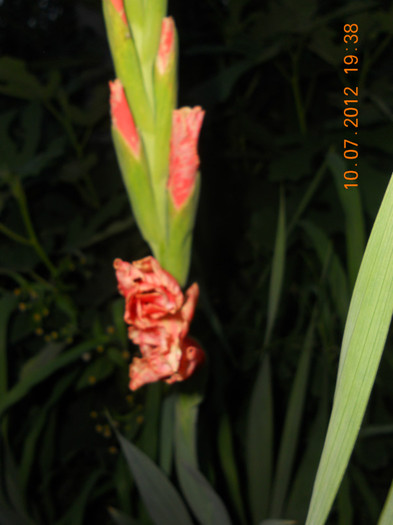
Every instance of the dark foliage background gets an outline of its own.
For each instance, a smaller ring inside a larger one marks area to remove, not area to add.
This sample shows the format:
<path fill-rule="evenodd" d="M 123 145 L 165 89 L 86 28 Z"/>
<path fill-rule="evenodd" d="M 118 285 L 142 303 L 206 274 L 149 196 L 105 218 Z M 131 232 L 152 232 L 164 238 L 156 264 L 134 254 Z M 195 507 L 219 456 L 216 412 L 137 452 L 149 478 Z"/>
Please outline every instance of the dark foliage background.
<path fill-rule="evenodd" d="M 279 439 L 290 387 L 313 308 L 319 310 L 307 402 L 296 466 L 301 465 L 313 438 L 311 432 L 321 403 L 331 403 L 343 326 L 356 268 L 393 168 L 393 75 L 391 65 L 393 10 L 389 2 L 357 2 L 218 0 L 170 1 L 168 12 L 175 17 L 180 39 L 179 105 L 202 105 L 207 111 L 200 144 L 202 187 L 190 280 L 200 282 L 202 300 L 192 328 L 209 355 L 209 374 L 200 423 L 200 455 L 207 475 L 240 523 L 224 472 L 217 435 L 222 418 L 228 417 L 233 433 L 236 462 L 240 473 L 242 501 L 247 502 L 244 460 L 244 428 L 256 367 L 263 346 L 268 306 L 268 288 L 281 194 L 284 198 L 287 226 L 285 278 L 278 316 L 269 348 L 273 362 L 276 435 Z M 133 350 L 127 340 L 112 265 L 115 256 L 132 261 L 149 253 L 131 216 L 110 137 L 107 82 L 114 75 L 98 0 L 1 0 L 0 5 L 0 283 L 2 293 L 0 317 L 0 405 L 2 420 L 0 499 L 10 523 L 57 524 L 112 523 L 106 508 L 113 506 L 149 524 L 104 413 L 108 409 L 122 431 L 154 459 L 158 457 L 159 402 L 171 390 L 156 385 L 131 395 L 127 388 L 127 369 Z M 375 524 L 391 480 L 392 346 L 389 339 L 361 437 L 330 523 Z M 343 139 L 353 140 L 343 125 L 343 87 L 359 87 L 359 186 L 341 197 Z M 343 25 L 358 24 L 359 73 L 350 78 L 343 73 Z M 287 502 L 288 517 L 304 518 L 308 493 L 301 503 Z M 353 213 L 354 192 L 360 197 L 360 214 Z M 311 483 L 316 464 L 308 467 Z M 342 282 L 332 268 L 337 263 Z"/>

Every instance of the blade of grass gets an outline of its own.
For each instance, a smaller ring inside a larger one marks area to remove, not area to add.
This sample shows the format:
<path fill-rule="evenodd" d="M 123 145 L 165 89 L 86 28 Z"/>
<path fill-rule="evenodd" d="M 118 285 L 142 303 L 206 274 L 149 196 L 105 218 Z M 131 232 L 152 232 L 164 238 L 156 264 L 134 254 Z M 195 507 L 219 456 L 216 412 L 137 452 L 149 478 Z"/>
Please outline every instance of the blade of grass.
<path fill-rule="evenodd" d="M 390 489 L 383 508 L 377 525 L 391 525 L 393 522 L 393 481 L 390 487 Z"/>
<path fill-rule="evenodd" d="M 175 407 L 175 455 L 176 469 L 181 488 L 189 505 L 201 525 L 232 525 L 229 515 L 221 499 L 211 486 L 208 481 L 199 470 L 196 444 L 197 422 L 199 406 L 202 396 L 199 389 L 192 390 L 193 384 L 197 385 L 198 377 L 194 377 L 186 384 L 182 385 L 182 392 L 178 394 Z"/>
<path fill-rule="evenodd" d="M 15 308 L 17 301 L 16 296 L 9 294 L 3 296 L 0 300 L 0 400 L 6 394 L 8 386 L 8 376 L 7 351 L 7 327 L 11 314 Z"/>
<path fill-rule="evenodd" d="M 329 152 L 327 158 L 328 166 L 332 172 L 338 193 L 345 215 L 346 244 L 347 248 L 347 263 L 350 283 L 353 288 L 365 248 L 365 230 L 362 206 L 359 191 L 349 191 L 344 188 L 343 181 L 343 174 L 346 170 L 346 166 L 343 159 L 333 152 Z"/>
<path fill-rule="evenodd" d="M 270 284 L 269 291 L 267 315 L 267 325 L 265 334 L 264 345 L 269 343 L 273 328 L 276 319 L 282 286 L 284 270 L 285 260 L 286 232 L 285 219 L 285 198 L 283 190 L 281 188 L 280 197 L 280 201 L 278 217 L 278 223 L 273 258 Z"/>
<path fill-rule="evenodd" d="M 189 514 L 182 500 L 170 481 L 165 475 L 154 463 L 151 459 L 126 439 L 120 434 L 116 432 L 120 444 L 128 465 L 134 477 L 143 501 L 152 520 L 156 525 L 160 525 L 164 523 L 177 523 L 187 525 L 193 525 Z"/>
<path fill-rule="evenodd" d="M 327 370 L 326 355 L 316 372 L 317 380 L 320 385 L 321 397 L 316 417 L 312 423 L 303 452 L 300 463 L 290 490 L 285 515 L 295 518 L 297 522 L 303 524 L 305 520 L 311 496 L 314 478 L 316 472 L 322 449 L 328 422 L 328 391 Z"/>
<path fill-rule="evenodd" d="M 107 343 L 108 337 L 106 336 L 102 336 L 97 338 L 80 344 L 71 349 L 52 360 L 44 366 L 27 375 L 23 380 L 21 380 L 0 399 L 0 416 L 10 407 L 26 395 L 33 387 L 41 382 L 59 369 L 71 363 L 81 357 L 81 355 L 98 346 Z"/>
<path fill-rule="evenodd" d="M 328 255 L 330 259 L 329 268 L 327 278 L 329 282 L 329 286 L 336 311 L 337 311 L 344 326 L 348 310 L 350 297 L 348 287 L 347 277 L 338 257 L 333 251 L 331 242 L 323 231 L 312 223 L 302 222 L 301 225 L 309 237 L 316 251 L 321 264 L 324 264 Z"/>
<path fill-rule="evenodd" d="M 56 521 L 55 525 L 66 525 L 70 523 L 73 525 L 83 525 L 84 519 L 89 501 L 89 497 L 92 491 L 98 480 L 105 472 L 101 470 L 97 470 L 92 473 L 81 490 L 78 495 L 73 501 L 70 507 L 64 516 L 60 520 Z"/>
<path fill-rule="evenodd" d="M 293 382 L 288 405 L 280 447 L 276 471 L 273 484 L 271 505 L 269 515 L 273 518 L 278 518 L 282 517 L 284 504 L 293 468 L 304 407 L 313 346 L 316 321 L 316 308 L 314 308 L 312 317 L 306 335 L 295 378 Z"/>
<path fill-rule="evenodd" d="M 332 411 L 324 447 L 315 482 L 306 525 L 323 525 L 327 518 L 346 468 L 356 440 L 375 378 L 386 339 L 393 311 L 393 178 L 391 178 L 371 233 L 356 282 L 345 327 L 341 351 L 338 375 Z"/>
<path fill-rule="evenodd" d="M 273 401 L 271 380 L 270 359 L 267 353 L 263 358 L 252 394 L 248 416 L 246 443 L 246 462 L 248 481 L 248 489 L 251 512 L 253 523 L 258 523 L 267 515 L 270 499 L 270 493 L 272 477 L 273 437 L 274 426 L 273 421 Z"/>
<path fill-rule="evenodd" d="M 351 470 L 351 478 L 360 496 L 364 510 L 362 514 L 368 515 L 369 521 L 371 523 L 377 523 L 380 510 L 380 505 L 377 496 L 373 490 L 373 488 L 370 483 L 366 476 L 361 469 L 354 466 Z"/>
<path fill-rule="evenodd" d="M 350 496 L 350 487 L 349 482 L 347 474 L 343 479 L 340 489 L 338 492 L 337 501 L 338 525 L 353 525 L 353 508 Z"/>
<path fill-rule="evenodd" d="M 158 441 L 159 423 L 161 399 L 162 387 L 161 383 L 158 382 L 148 385 L 145 401 L 145 418 L 142 431 L 139 439 L 138 440 L 138 447 L 154 461 L 155 461 L 157 453 Z"/>
<path fill-rule="evenodd" d="M 114 508 L 110 507 L 108 511 L 112 519 L 116 525 L 138 525 L 136 521 L 126 514 Z"/>
<path fill-rule="evenodd" d="M 19 473 L 23 490 L 26 490 L 27 484 L 35 457 L 36 445 L 43 428 L 47 422 L 48 413 L 58 402 L 61 396 L 74 381 L 79 371 L 74 371 L 74 372 L 60 379 L 58 383 L 55 386 L 48 401 L 40 410 L 40 411 L 35 418 L 31 429 L 25 437 L 21 461 L 19 467 Z"/>
<path fill-rule="evenodd" d="M 161 417 L 159 451 L 160 468 L 169 476 L 171 471 L 173 458 L 174 421 L 174 411 L 175 395 L 168 395 L 163 401 L 161 411 Z"/>
<path fill-rule="evenodd" d="M 32 521 L 19 515 L 15 512 L 5 508 L 1 507 L 0 508 L 0 523 L 6 525 L 35 525 Z"/>
<path fill-rule="evenodd" d="M 323 162 L 317 171 L 305 193 L 300 203 L 289 224 L 287 230 L 288 236 L 292 231 L 297 224 L 301 216 L 311 200 L 327 170 L 327 163 L 325 158 Z"/>
<path fill-rule="evenodd" d="M 220 423 L 218 441 L 219 439 L 219 444 L 218 448 L 222 467 L 227 485 L 229 489 L 232 501 L 242 524 L 246 524 L 247 522 L 244 512 L 238 473 L 235 460 L 235 456 L 233 444 L 233 436 L 228 415 L 225 411 Z"/>

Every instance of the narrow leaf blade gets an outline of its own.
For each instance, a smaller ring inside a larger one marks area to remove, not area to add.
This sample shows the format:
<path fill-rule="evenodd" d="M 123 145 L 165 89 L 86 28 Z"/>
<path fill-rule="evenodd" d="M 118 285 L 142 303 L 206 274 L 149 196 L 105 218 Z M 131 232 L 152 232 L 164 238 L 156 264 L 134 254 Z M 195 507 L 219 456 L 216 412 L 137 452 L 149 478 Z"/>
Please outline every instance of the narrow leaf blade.
<path fill-rule="evenodd" d="M 186 508 L 179 495 L 169 480 L 150 458 L 143 453 L 120 434 L 117 434 L 122 450 L 135 480 L 149 514 L 156 525 L 164 523 L 180 523 L 186 525 L 192 525 L 192 521 Z"/>
<path fill-rule="evenodd" d="M 393 311 L 393 177 L 387 189 L 368 242 L 353 293 L 343 338 L 338 375 L 331 417 L 323 451 L 317 474 L 306 525 L 323 525 L 327 518 L 346 468 L 356 440 L 375 378 L 387 335 Z"/>

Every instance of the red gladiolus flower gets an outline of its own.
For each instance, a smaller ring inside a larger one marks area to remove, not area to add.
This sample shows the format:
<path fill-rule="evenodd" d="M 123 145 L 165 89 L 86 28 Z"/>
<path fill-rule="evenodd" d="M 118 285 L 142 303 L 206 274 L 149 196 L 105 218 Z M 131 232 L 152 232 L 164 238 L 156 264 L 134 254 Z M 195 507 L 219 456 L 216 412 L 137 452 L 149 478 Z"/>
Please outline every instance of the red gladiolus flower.
<path fill-rule="evenodd" d="M 175 41 L 175 26 L 174 21 L 172 17 L 165 17 L 162 21 L 161 33 L 157 57 L 157 67 L 160 74 L 164 74 L 168 66 L 171 57 L 174 53 Z"/>
<path fill-rule="evenodd" d="M 172 128 L 170 150 L 170 163 L 169 170 L 168 189 L 172 198 L 174 205 L 178 209 L 184 204 L 192 193 L 195 186 L 196 178 L 200 162 L 197 151 L 197 146 L 199 135 L 205 112 L 198 106 L 193 108 L 185 107 L 173 111 Z"/>
<path fill-rule="evenodd" d="M 184 380 L 191 376 L 197 366 L 201 364 L 205 358 L 204 353 L 200 346 L 195 341 L 190 338 L 185 338 L 180 344 L 177 352 L 169 353 L 165 354 L 157 349 L 146 346 L 141 347 L 142 358 L 134 358 L 129 368 L 130 381 L 129 386 L 131 390 L 136 390 L 145 384 L 157 381 L 162 380 L 169 384 Z M 178 353 L 181 359 L 176 358 Z"/>
<path fill-rule="evenodd" d="M 183 380 L 190 376 L 198 364 L 203 361 L 204 355 L 202 349 L 193 341 L 186 337 L 193 317 L 199 293 L 199 286 L 195 283 L 183 294 L 177 282 L 169 273 L 162 269 L 158 262 L 152 256 L 130 263 L 118 259 L 114 261 L 119 291 L 125 298 L 126 302 L 124 320 L 129 326 L 128 336 L 132 341 L 140 346 L 142 357 L 134 359 L 130 367 L 130 387 L 133 391 L 146 383 L 162 379 L 169 383 Z"/>
<path fill-rule="evenodd" d="M 113 125 L 120 133 L 130 148 L 133 154 L 138 159 L 140 155 L 141 143 L 139 135 L 135 125 L 133 117 L 128 104 L 124 89 L 120 80 L 116 79 L 115 81 L 109 82 L 110 92 L 110 101 L 112 120 Z"/>

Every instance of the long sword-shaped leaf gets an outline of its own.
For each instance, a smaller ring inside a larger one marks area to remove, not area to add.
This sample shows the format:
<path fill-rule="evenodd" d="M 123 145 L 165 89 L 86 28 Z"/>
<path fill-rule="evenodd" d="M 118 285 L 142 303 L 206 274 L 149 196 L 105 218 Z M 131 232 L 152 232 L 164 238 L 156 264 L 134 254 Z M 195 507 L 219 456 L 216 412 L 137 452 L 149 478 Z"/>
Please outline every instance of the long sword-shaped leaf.
<path fill-rule="evenodd" d="M 11 406 L 20 400 L 24 396 L 36 385 L 40 383 L 56 371 L 75 361 L 85 353 L 100 345 L 105 344 L 108 340 L 108 336 L 100 336 L 96 338 L 80 344 L 65 352 L 56 358 L 46 363 L 41 369 L 33 370 L 22 379 L 15 384 L 5 395 L 0 398 L 0 415 Z"/>
<path fill-rule="evenodd" d="M 270 494 L 272 475 L 273 441 L 274 424 L 273 419 L 273 404 L 270 362 L 269 355 L 264 355 L 252 394 L 248 416 L 246 443 L 246 461 L 248 481 L 248 488 L 251 511 L 254 524 L 266 517 L 270 500 Z"/>
<path fill-rule="evenodd" d="M 333 174 L 339 196 L 345 215 L 346 242 L 347 248 L 347 263 L 350 282 L 352 286 L 355 282 L 365 245 L 365 231 L 362 206 L 359 192 L 344 188 L 343 181 L 343 174 L 346 170 L 346 166 L 344 161 L 337 153 L 331 152 L 327 155 L 327 162 Z"/>
<path fill-rule="evenodd" d="M 177 473 L 182 490 L 193 512 L 201 525 L 232 525 L 229 515 L 221 499 L 198 468 L 196 441 L 197 422 L 199 405 L 203 396 L 198 392 L 189 391 L 190 386 L 177 396 L 175 408 L 175 457 Z"/>
<path fill-rule="evenodd" d="M 161 470 L 156 466 L 152 460 L 121 435 L 117 433 L 118 438 L 123 452 L 149 514 L 156 525 L 161 525 L 165 523 L 177 523 L 187 525 L 192 525 L 192 521 L 186 508 L 179 495 L 169 480 Z"/>
<path fill-rule="evenodd" d="M 391 486 L 380 517 L 380 518 L 378 522 L 378 525 L 391 525 L 392 522 L 393 524 L 393 481 L 391 485 Z"/>
<path fill-rule="evenodd" d="M 306 525 L 323 525 L 327 518 L 353 449 L 370 395 L 386 339 L 393 311 L 393 177 L 386 192 L 368 242 L 355 285 L 344 333 L 341 351 L 338 376 L 331 417 L 323 451 L 315 482 Z"/>
<path fill-rule="evenodd" d="M 4 396 L 7 391 L 8 385 L 8 375 L 7 352 L 7 327 L 9 319 L 17 303 L 16 297 L 12 295 L 4 295 L 0 300 L 0 399 Z"/>
<path fill-rule="evenodd" d="M 276 472 L 272 492 L 272 496 L 270 516 L 277 518 L 282 517 L 284 504 L 292 473 L 297 448 L 300 429 L 304 408 L 310 366 L 313 346 L 316 321 L 316 315 L 313 315 L 305 339 L 297 370 L 291 390 L 282 436 L 281 440 Z"/>
<path fill-rule="evenodd" d="M 267 317 L 267 325 L 264 343 L 267 344 L 269 343 L 274 324 L 276 319 L 281 292 L 284 271 L 285 259 L 286 233 L 285 222 L 285 201 L 284 192 L 281 190 L 280 197 L 280 203 L 277 229 L 274 252 L 272 264 L 272 269 L 269 292 L 268 310 Z"/>

